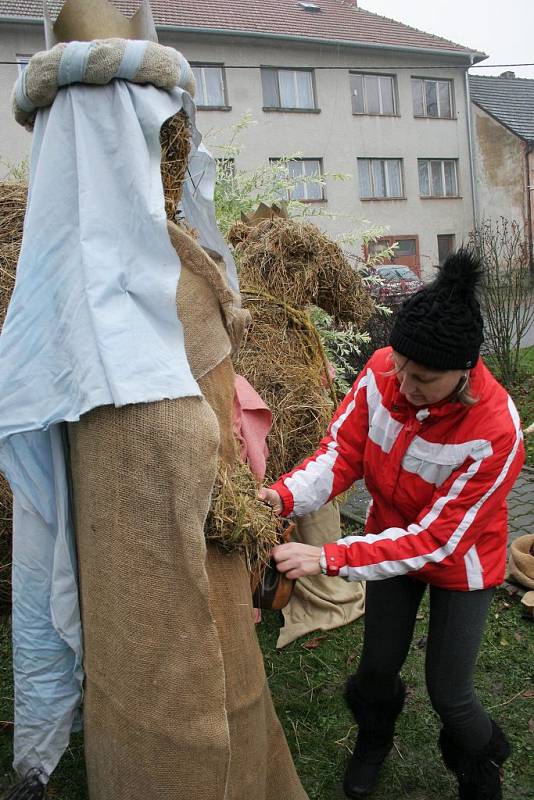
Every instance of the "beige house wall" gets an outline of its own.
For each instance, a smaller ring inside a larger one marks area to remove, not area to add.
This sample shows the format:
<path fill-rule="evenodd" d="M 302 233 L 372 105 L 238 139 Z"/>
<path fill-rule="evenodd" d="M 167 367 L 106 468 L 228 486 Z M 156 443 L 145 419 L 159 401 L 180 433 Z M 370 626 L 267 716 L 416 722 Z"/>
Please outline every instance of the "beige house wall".
<path fill-rule="evenodd" d="M 32 136 L 14 121 L 11 110 L 11 91 L 20 71 L 17 65 L 0 65 L 0 178 L 5 176 L 11 166 L 19 165 L 22 161 L 29 160 L 31 148 Z M 9 24 L 0 26 L 0 61 L 15 61 L 18 55 L 30 55 L 44 48 L 44 34 L 42 26 Z"/>
<path fill-rule="evenodd" d="M 495 220 L 504 217 L 523 226 L 527 224 L 526 179 L 526 165 L 524 144 L 519 138 L 482 109 L 473 104 L 473 115 L 475 146 L 475 163 L 477 206 L 480 220 Z"/>
<path fill-rule="evenodd" d="M 454 234 L 457 245 L 466 239 L 473 225 L 472 201 L 464 72 L 455 58 L 417 53 L 402 53 L 382 48 L 361 49 L 225 36 L 178 35 L 170 30 L 160 33 L 160 42 L 179 48 L 190 61 L 245 67 L 241 69 L 226 69 L 229 111 L 198 110 L 197 125 L 211 145 L 227 141 L 235 124 L 249 111 L 256 122 L 241 135 L 242 149 L 236 163 L 237 169 L 253 169 L 267 163 L 269 158 L 298 154 L 305 157 L 322 159 L 324 171 L 329 174 L 342 173 L 349 177 L 343 181 L 327 178 L 325 202 L 320 204 L 334 219 L 324 219 L 319 223 L 332 234 L 338 235 L 376 225 L 383 226 L 393 236 L 418 236 L 421 266 L 424 277 L 431 278 L 438 261 L 437 235 Z M 259 65 L 281 66 L 340 67 L 336 69 L 316 69 L 315 78 L 318 113 L 264 112 Z M 349 69 L 375 71 L 396 76 L 399 115 L 394 117 L 352 115 L 349 76 Z M 402 158 L 406 199 L 361 201 L 359 197 L 357 157 Z M 448 78 L 454 81 L 455 119 L 415 119 L 412 113 L 411 75 L 422 77 Z M 417 158 L 458 159 L 459 199 L 421 199 L 419 195 Z M 11 121 L 9 97 L 18 67 L 4 67 L 0 70 L 0 120 L 2 131 L 0 151 L 4 159 L 15 163 L 28 154 L 32 137 Z M 0 29 L 1 60 L 14 60 L 16 53 L 32 53 L 44 46 L 41 28 L 29 26 L 2 25 Z"/>

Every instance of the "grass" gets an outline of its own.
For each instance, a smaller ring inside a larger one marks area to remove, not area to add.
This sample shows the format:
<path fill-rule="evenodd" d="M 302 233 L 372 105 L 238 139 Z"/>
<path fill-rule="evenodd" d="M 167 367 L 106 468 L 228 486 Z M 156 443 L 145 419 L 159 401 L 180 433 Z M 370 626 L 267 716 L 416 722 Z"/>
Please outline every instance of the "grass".
<path fill-rule="evenodd" d="M 341 696 L 341 687 L 347 675 L 355 669 L 362 642 L 363 626 L 362 620 L 320 636 L 313 634 L 278 652 L 275 647 L 278 630 L 278 615 L 266 613 L 258 632 L 275 704 L 289 742 L 299 774 L 311 800 L 337 800 L 344 797 L 339 783 L 355 732 Z M 520 602 L 499 589 L 495 597 L 478 666 L 476 682 L 481 701 L 506 731 L 513 745 L 513 753 L 506 766 L 505 800 L 530 800 L 534 783 L 534 632 L 532 623 L 522 618 Z M 423 603 L 410 653 L 403 673 L 409 689 L 406 707 L 398 723 L 395 747 L 386 765 L 373 800 L 452 800 L 457 797 L 454 782 L 441 763 L 437 747 L 438 723 L 427 698 L 424 686 L 424 640 L 429 608 Z M 0 790 L 11 783 L 13 695 L 9 620 L 0 621 Z M 83 753 L 83 736 L 77 733 L 53 776 L 48 796 L 57 800 L 87 800 Z M 534 421 L 534 346 L 522 350 L 522 377 L 510 390 L 525 427 Z M 534 468 L 534 434 L 526 439 L 527 463 Z"/>
<path fill-rule="evenodd" d="M 511 393 L 517 406 L 519 414 L 524 426 L 526 427 L 534 422 L 534 346 L 521 350 L 521 361 L 522 377 L 512 389 Z M 527 458 L 526 462 L 529 466 L 534 468 L 534 434 L 525 437 L 525 443 Z"/>
<path fill-rule="evenodd" d="M 279 621 L 276 613 L 267 613 L 258 630 L 272 693 L 294 757 L 297 769 L 311 800 L 336 800 L 343 797 L 339 780 L 356 731 L 341 698 L 341 687 L 347 675 L 355 669 L 362 642 L 363 625 L 360 621 L 320 636 L 312 634 L 279 651 L 275 649 Z M 505 729 L 513 744 L 513 754 L 506 767 L 506 800 L 528 800 L 534 781 L 534 710 L 532 700 L 534 684 L 534 639 L 532 623 L 521 617 L 521 604 L 499 589 L 494 600 L 477 672 L 477 686 L 481 700 Z M 424 686 L 424 642 L 429 607 L 423 603 L 410 653 L 403 673 L 409 689 L 406 708 L 399 721 L 395 745 L 375 794 L 375 800 L 451 800 L 456 797 L 454 782 L 441 763 L 437 747 L 438 723 L 427 698 Z M 83 744 L 81 735 L 76 735 L 52 780 L 48 796 L 64 800 L 87 800 L 83 763 Z M 0 628 L 0 720 L 12 720 L 12 687 L 10 661 L 9 625 L 6 621 Z M 0 786 L 10 780 L 11 745 L 10 726 L 4 726 L 0 739 Z"/>

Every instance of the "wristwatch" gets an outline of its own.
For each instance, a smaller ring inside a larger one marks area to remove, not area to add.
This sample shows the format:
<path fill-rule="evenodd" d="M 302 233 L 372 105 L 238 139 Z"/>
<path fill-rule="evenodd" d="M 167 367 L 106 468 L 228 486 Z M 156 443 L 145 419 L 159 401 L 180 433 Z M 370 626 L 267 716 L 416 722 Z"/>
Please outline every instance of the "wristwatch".
<path fill-rule="evenodd" d="M 321 547 L 320 564 L 322 574 L 327 576 L 334 577 L 339 575 L 339 566 L 337 566 L 335 556 L 330 556 L 328 560 L 325 551 L 324 546 L 322 549 Z"/>

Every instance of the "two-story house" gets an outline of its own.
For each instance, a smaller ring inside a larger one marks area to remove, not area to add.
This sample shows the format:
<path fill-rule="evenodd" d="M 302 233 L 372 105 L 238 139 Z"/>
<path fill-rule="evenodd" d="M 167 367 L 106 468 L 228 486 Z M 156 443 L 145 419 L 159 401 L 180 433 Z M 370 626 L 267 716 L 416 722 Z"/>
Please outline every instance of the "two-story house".
<path fill-rule="evenodd" d="M 296 187 L 294 197 L 323 207 L 336 218 L 323 218 L 319 223 L 335 236 L 368 224 L 386 226 L 388 239 L 400 242 L 396 258 L 429 279 L 448 252 L 466 238 L 474 223 L 472 153 L 467 72 L 470 65 L 486 57 L 482 53 L 369 12 L 348 0 L 264 0 L 260 3 L 247 0 L 151 0 L 160 42 L 180 49 L 194 66 L 197 82 L 198 125 L 205 134 L 215 130 L 221 142 L 247 111 L 258 123 L 244 131 L 236 169 L 251 170 L 280 157 L 298 154 L 289 167 L 296 176 L 327 175 L 325 187 L 308 180 Z M 12 85 L 28 56 L 44 46 L 40 0 L 0 0 L 0 60 L 14 62 L 0 67 L 0 117 L 3 131 L 0 155 L 13 163 L 26 156 L 31 138 L 10 120 L 9 96 Z M 139 3 L 134 0 L 113 0 L 124 13 L 133 12 Z M 351 176 L 343 182 L 328 178 L 336 172 Z"/>

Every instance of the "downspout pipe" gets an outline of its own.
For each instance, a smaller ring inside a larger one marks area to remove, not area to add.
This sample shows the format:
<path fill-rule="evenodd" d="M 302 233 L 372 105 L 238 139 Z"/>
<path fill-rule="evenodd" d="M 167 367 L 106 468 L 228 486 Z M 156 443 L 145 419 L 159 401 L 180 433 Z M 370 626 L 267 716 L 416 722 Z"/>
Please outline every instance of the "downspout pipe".
<path fill-rule="evenodd" d="M 531 277 L 534 278 L 534 255 L 533 232 L 533 223 L 532 206 L 534 194 L 534 187 L 531 183 L 530 157 L 534 150 L 534 142 L 528 142 L 525 148 L 525 166 L 526 188 L 526 205 L 527 227 L 527 237 L 529 256 L 529 262 Z"/>
<path fill-rule="evenodd" d="M 472 123 L 472 107 L 470 94 L 468 66 L 464 74 L 465 82 L 466 113 L 468 140 L 470 171 L 470 177 L 472 200 L 473 221 L 474 229 L 477 231 L 479 224 L 478 202 L 476 184 L 476 167 L 474 153 L 473 128 Z M 473 56 L 470 56 L 470 67 L 473 63 Z"/>

